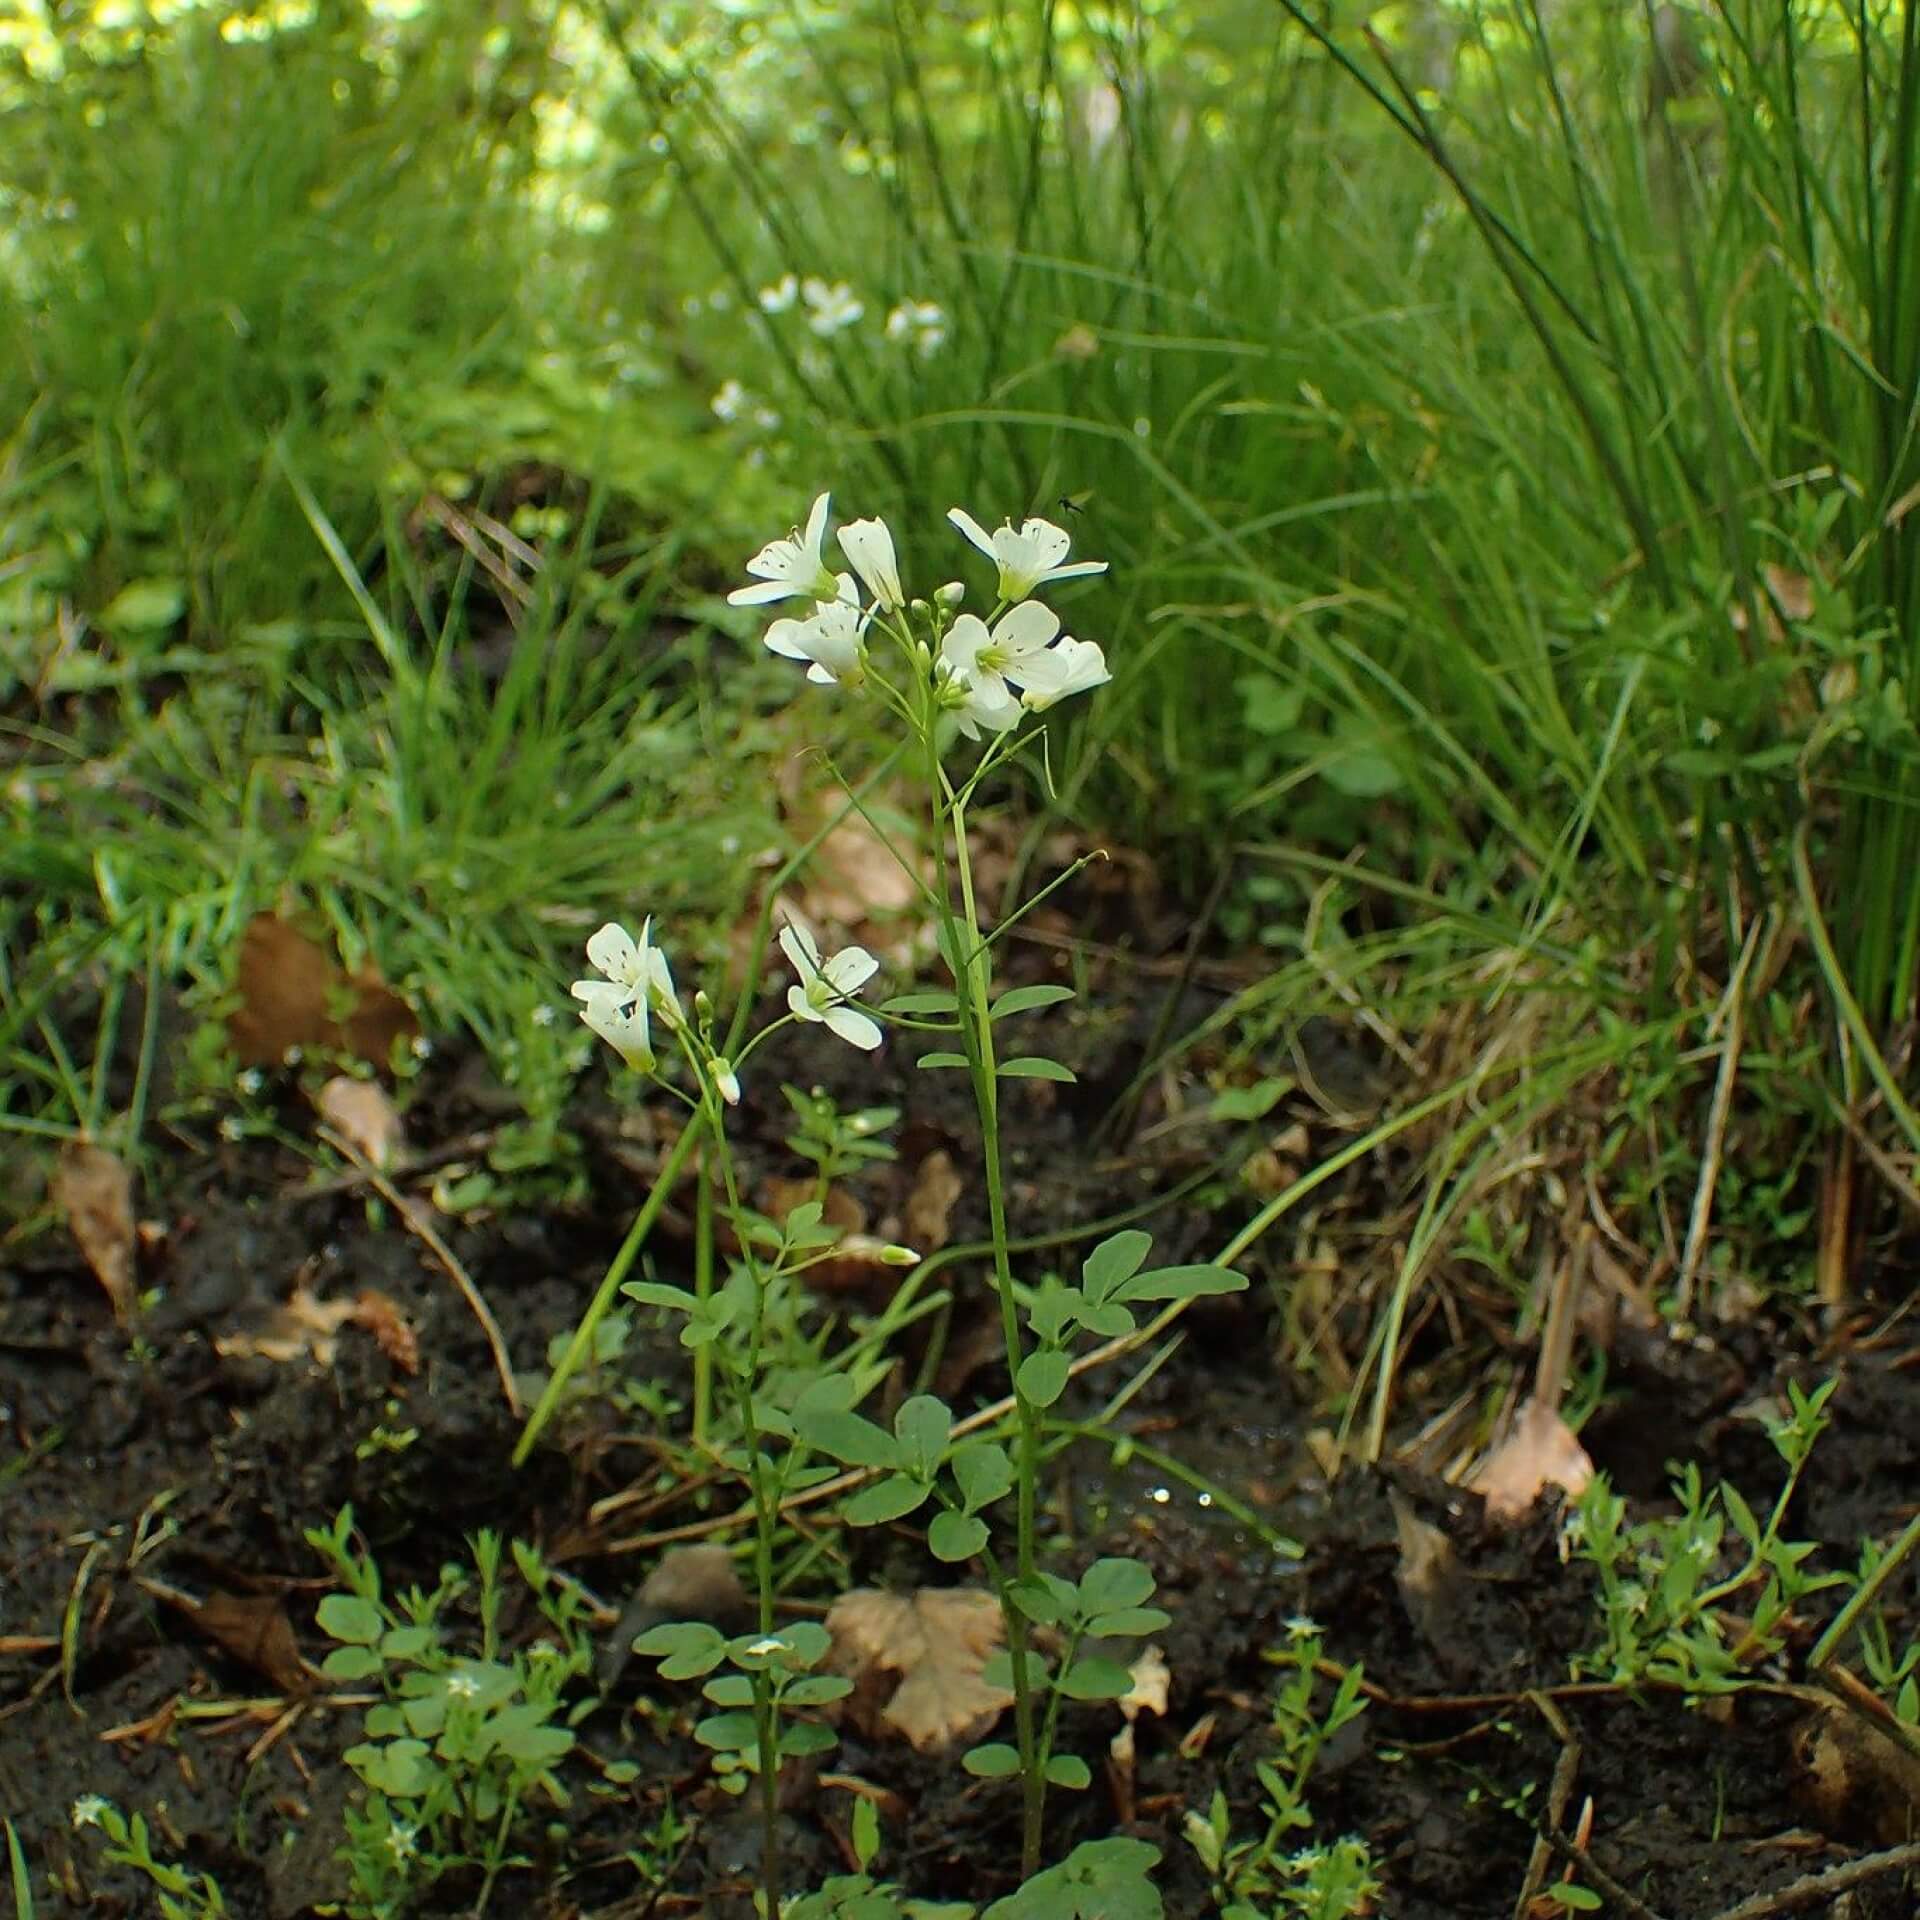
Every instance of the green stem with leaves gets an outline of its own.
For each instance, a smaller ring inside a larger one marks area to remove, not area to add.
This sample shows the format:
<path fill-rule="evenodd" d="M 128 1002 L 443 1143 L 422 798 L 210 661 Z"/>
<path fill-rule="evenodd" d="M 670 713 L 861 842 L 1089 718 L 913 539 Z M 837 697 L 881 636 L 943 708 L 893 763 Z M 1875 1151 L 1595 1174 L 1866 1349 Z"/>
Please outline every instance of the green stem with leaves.
<path fill-rule="evenodd" d="M 980 1121 L 983 1176 L 987 1192 L 995 1284 L 1016 1411 L 1016 1588 L 1032 1583 L 1035 1572 L 1035 1506 L 1041 1442 L 1040 1415 L 1020 1387 L 1020 1370 L 1024 1354 L 1011 1270 L 997 1106 L 997 1064 L 991 1024 L 991 950 L 981 938 L 968 846 L 965 797 L 948 783 L 927 727 L 930 801 L 937 830 L 943 821 L 950 832 L 954 870 L 960 889 L 961 913 L 954 913 L 947 884 L 947 836 L 936 830 L 942 943 L 954 980 L 958 1019 Z M 1036 1735 L 1033 1694 L 1027 1668 L 1028 1622 L 1003 1588 L 1002 1603 L 1011 1672 L 1023 1788 L 1022 1871 L 1027 1878 L 1038 1870 L 1045 1806 L 1044 1752 Z"/>

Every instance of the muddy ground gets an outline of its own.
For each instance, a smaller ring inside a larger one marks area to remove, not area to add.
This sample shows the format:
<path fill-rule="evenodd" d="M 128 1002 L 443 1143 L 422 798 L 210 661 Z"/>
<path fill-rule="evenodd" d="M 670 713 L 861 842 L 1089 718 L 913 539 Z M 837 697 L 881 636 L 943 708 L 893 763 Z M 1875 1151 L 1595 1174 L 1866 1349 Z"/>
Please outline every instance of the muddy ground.
<path fill-rule="evenodd" d="M 176 1134 L 139 1208 L 159 1229 L 141 1279 L 161 1292 L 131 1344 L 63 1235 L 0 1245 L 0 1801 L 35 1863 L 43 1913 L 149 1914 L 155 1896 L 99 1866 L 98 1836 L 72 1830 L 68 1809 L 86 1792 L 147 1813 L 174 1856 L 217 1875 L 238 1920 L 299 1920 L 339 1894 L 334 1852 L 358 1719 L 313 1688 L 296 1703 L 165 1594 L 276 1597 L 309 1660 L 324 1656 L 313 1613 L 326 1581 L 304 1534 L 350 1502 L 391 1588 L 430 1583 L 478 1526 L 543 1543 L 616 1620 L 660 1549 L 616 1550 L 624 1538 L 710 1519 L 736 1503 L 724 1489 L 652 1505 L 643 1524 L 590 1521 L 593 1503 L 658 1473 L 648 1435 L 588 1424 L 517 1472 L 508 1461 L 518 1431 L 475 1318 L 431 1253 L 363 1183 L 316 1181 L 310 1156 L 205 1130 Z M 1068 1570 L 1110 1550 L 1145 1556 L 1168 1609 L 1169 1712 L 1140 1720 L 1132 1779 L 1110 1767 L 1111 1709 L 1084 1709 L 1068 1737 L 1095 1772 L 1090 1793 L 1055 1796 L 1057 1844 L 1124 1828 L 1159 1844 L 1169 1912 L 1212 1910 L 1180 1820 L 1224 1788 L 1241 1834 L 1254 1834 L 1274 1666 L 1290 1617 L 1320 1620 L 1331 1661 L 1361 1662 L 1376 1697 L 1315 1776 L 1316 1838 L 1364 1835 L 1381 1867 L 1384 1914 L 1416 1920 L 1513 1914 L 1547 1813 L 1615 1886 L 1608 1910 L 1694 1920 L 1782 1890 L 1905 1836 L 1909 1801 L 1886 1781 L 1811 1779 L 1804 1701 L 1762 1692 L 1709 1711 L 1672 1696 L 1563 1691 L 1571 1656 L 1595 1639 L 1589 1579 L 1563 1561 L 1552 1507 L 1512 1533 L 1486 1527 L 1478 1499 L 1410 1471 L 1348 1469 L 1329 1493 L 1306 1434 L 1325 1418 L 1274 1358 L 1297 1242 L 1276 1236 L 1249 1259 L 1250 1293 L 1188 1316 L 1186 1340 L 1116 1423 L 1196 1465 L 1305 1549 L 1297 1560 L 1148 1464 L 1083 1445 L 1056 1462 L 1048 1491 L 1050 1549 Z M 1774 1319 L 1698 1343 L 1621 1342 L 1589 1447 L 1650 1512 L 1672 1458 L 1733 1479 L 1759 1507 L 1781 1471 L 1753 1411 L 1791 1377 L 1843 1376 L 1794 1526 L 1849 1566 L 1861 1534 L 1891 1535 L 1920 1491 L 1920 1391 L 1888 1354 L 1821 1355 L 1809 1327 Z M 757 1841 L 687 1733 L 693 1696 L 616 1657 L 617 1677 L 581 1734 L 594 1755 L 638 1763 L 632 1783 L 572 1796 L 533 1868 L 507 1875 L 489 1911 L 513 1917 L 741 1911 Z M 596 1080 L 572 1118 L 589 1170 L 588 1204 L 439 1221 L 525 1371 L 576 1321 L 641 1198 L 656 1145 L 626 1125 Z M 1133 1204 L 1259 1142 L 1172 1130 L 1147 1147 L 1087 1143 L 1127 1083 L 1149 1016 L 1095 1011 L 1078 1028 L 1079 1087 L 1024 1089 L 1009 1113 L 1016 1218 L 1063 1227 Z M 916 1894 L 984 1901 L 1009 1890 L 1018 1834 L 1014 1793 L 937 1759 L 849 1734 L 828 1766 L 891 1790 L 884 1871 Z M 954 1239 L 978 1233 L 978 1185 L 951 1087 L 890 1049 L 892 1089 L 880 1093 L 832 1048 L 794 1047 L 759 1073 L 737 1127 L 755 1175 L 788 1174 L 782 1076 L 900 1102 L 902 1161 L 854 1183 L 873 1219 L 886 1217 L 929 1152 L 948 1150 L 963 1176 Z M 398 1306 L 418 1341 L 417 1373 L 360 1325 L 340 1328 L 328 1363 L 219 1348 L 264 1325 L 297 1285 L 323 1300 L 374 1287 Z M 409 1149 L 423 1154 L 494 1124 L 476 1064 L 446 1050 L 418 1084 L 408 1112 Z M 792 1883 L 848 1870 L 848 1792 L 803 1781 L 785 1816 Z M 1160 1258 L 1205 1258 L 1256 1204 L 1224 1174 L 1154 1221 Z M 964 1407 L 1005 1390 L 980 1340 L 980 1268 L 958 1262 L 947 1381 Z M 844 1536 L 841 1581 L 949 1582 L 907 1526 Z M 1436 1606 L 1405 1594 L 1394 1496 L 1453 1540 L 1462 1573 Z M 1751 1910 L 1910 1915 L 1915 1895 L 1891 1872 L 1855 1890 Z M 691 1825 L 667 1887 L 650 1891 L 628 1862 L 671 1804 Z M 1312 1102 L 1296 1096 L 1260 1124 L 1261 1140 L 1305 1125 L 1312 1155 L 1333 1145 Z M 291 1072 L 272 1083 L 289 1135 L 311 1134 L 312 1112 Z M 684 1220 L 670 1216 L 654 1249 L 662 1279 L 684 1272 Z M 649 1335 L 640 1363 L 681 1392 L 679 1347 Z M 1894 1628 L 1916 1629 L 1910 1574 L 1889 1598 Z M 1119 1381 L 1094 1380 L 1064 1410 L 1084 1417 Z M 473 1889 L 447 1884 L 433 1913 L 471 1912 Z M 375 1429 L 416 1436 L 397 1452 L 375 1443 Z M 825 1567 L 802 1601 L 833 1597 Z"/>

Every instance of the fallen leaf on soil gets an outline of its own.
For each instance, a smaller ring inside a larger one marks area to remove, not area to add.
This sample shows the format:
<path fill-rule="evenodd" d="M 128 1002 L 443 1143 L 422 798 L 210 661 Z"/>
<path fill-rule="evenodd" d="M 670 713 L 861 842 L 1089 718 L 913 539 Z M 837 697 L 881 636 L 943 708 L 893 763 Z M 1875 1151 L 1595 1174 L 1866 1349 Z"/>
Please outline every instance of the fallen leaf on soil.
<path fill-rule="evenodd" d="M 1464 1573 L 1451 1542 L 1442 1530 L 1418 1515 L 1398 1489 L 1389 1488 L 1389 1504 L 1394 1517 L 1399 1553 L 1396 1578 L 1406 1612 L 1417 1631 L 1437 1653 L 1452 1642 L 1453 1617 Z"/>
<path fill-rule="evenodd" d="M 1131 1723 L 1143 1712 L 1165 1717 L 1169 1703 L 1170 1672 L 1163 1653 L 1157 1645 L 1148 1645 L 1130 1665 L 1131 1688 L 1117 1703 L 1124 1717 Z"/>
<path fill-rule="evenodd" d="M 771 1176 L 761 1182 L 755 1194 L 755 1206 L 765 1216 L 783 1225 L 795 1209 L 818 1198 L 818 1182 L 814 1178 Z M 822 1224 L 852 1235 L 863 1231 L 867 1223 L 865 1210 L 857 1199 L 843 1187 L 830 1185 L 825 1196 Z"/>
<path fill-rule="evenodd" d="M 377 1083 L 339 1074 L 326 1081 L 314 1103 L 323 1122 L 357 1149 L 374 1167 L 384 1170 L 390 1166 L 405 1136 L 402 1122 L 390 1099 Z"/>
<path fill-rule="evenodd" d="M 228 1036 L 235 1055 L 244 1066 L 278 1066 L 294 1048 L 344 1052 L 382 1070 L 388 1065 L 394 1040 L 416 1036 L 419 1027 L 410 1008 L 369 968 L 348 976 L 327 950 L 272 912 L 255 914 L 242 937 L 235 980 L 241 1003 L 228 1020 Z"/>
<path fill-rule="evenodd" d="M 1778 641 L 1782 636 L 1779 617 L 1798 622 L 1811 619 L 1815 608 L 1814 584 L 1808 575 L 1768 562 L 1761 565 L 1757 596 L 1761 610 L 1763 628 L 1769 640 Z M 1736 632 L 1745 633 L 1749 625 L 1746 605 L 1737 597 L 1728 608 L 1728 620 Z"/>
<path fill-rule="evenodd" d="M 358 1301 L 321 1299 L 303 1284 L 296 1286 L 288 1302 L 275 1310 L 264 1329 L 215 1337 L 215 1352 L 227 1357 L 261 1357 L 283 1365 L 308 1356 L 322 1369 L 330 1369 L 335 1361 L 338 1328 L 357 1319 L 360 1309 Z"/>
<path fill-rule="evenodd" d="M 663 1619 L 718 1623 L 734 1621 L 745 1613 L 748 1601 L 731 1551 L 723 1545 L 703 1543 L 669 1548 L 648 1576 L 640 1591 L 640 1598 Z"/>
<path fill-rule="evenodd" d="M 1530 1396 L 1522 1405 L 1507 1435 L 1489 1454 L 1468 1484 L 1484 1496 L 1488 1521 L 1511 1526 L 1527 1516 L 1546 1487 L 1558 1487 L 1572 1497 L 1583 1491 L 1593 1477 L 1593 1463 L 1570 1428 L 1552 1407 Z"/>
<path fill-rule="evenodd" d="M 364 1288 L 355 1301 L 350 1319 L 371 1334 L 385 1356 L 402 1372 L 410 1376 L 419 1371 L 419 1348 L 417 1336 L 396 1302 L 378 1289 Z"/>
<path fill-rule="evenodd" d="M 960 1196 L 964 1186 L 950 1154 L 937 1148 L 921 1161 L 910 1193 L 903 1207 L 904 1241 L 924 1256 L 946 1247 L 950 1236 L 950 1218 L 953 1206 Z"/>
<path fill-rule="evenodd" d="M 148 1589 L 183 1613 L 204 1636 L 275 1686 L 283 1694 L 304 1693 L 311 1679 L 280 1598 L 270 1595 L 237 1595 L 215 1592 L 201 1600 L 156 1582 L 148 1582 Z"/>
<path fill-rule="evenodd" d="M 136 1232 L 130 1171 L 116 1155 L 86 1141 L 69 1141 L 61 1149 L 52 1186 L 53 1200 L 66 1216 L 70 1234 L 108 1295 L 117 1322 L 129 1324 L 137 1305 L 134 1254 Z"/>
<path fill-rule="evenodd" d="M 1920 1761 L 1857 1713 L 1839 1704 L 1819 1710 L 1794 1732 L 1792 1747 L 1799 1773 L 1798 1786 L 1810 1820 L 1826 1834 L 1842 1840 L 1892 1846 L 1910 1840 L 1915 1809 L 1920 1806 Z"/>
<path fill-rule="evenodd" d="M 981 1669 L 1001 1644 L 1003 1627 L 999 1604 L 991 1593 L 977 1588 L 918 1589 L 910 1597 L 867 1588 L 850 1591 L 834 1603 L 825 1620 L 833 1641 L 830 1666 L 856 1683 L 846 1703 L 846 1714 L 871 1735 L 883 1725 L 903 1735 L 922 1753 L 939 1753 L 984 1731 L 1013 1702 L 1011 1692 L 984 1682 Z"/>

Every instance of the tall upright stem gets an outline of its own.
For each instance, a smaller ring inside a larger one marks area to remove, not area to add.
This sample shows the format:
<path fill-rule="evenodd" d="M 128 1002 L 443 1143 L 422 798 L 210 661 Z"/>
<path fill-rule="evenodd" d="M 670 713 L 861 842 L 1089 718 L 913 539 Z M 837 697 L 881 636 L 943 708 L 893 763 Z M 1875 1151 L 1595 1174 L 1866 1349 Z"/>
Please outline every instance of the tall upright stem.
<path fill-rule="evenodd" d="M 959 1024 L 973 1085 L 981 1129 L 982 1167 L 987 1190 L 994 1272 L 1017 1421 L 1016 1497 L 1017 1517 L 1016 1588 L 1032 1584 L 1036 1572 L 1035 1517 L 1041 1434 L 1038 1413 L 1021 1388 L 1022 1340 L 1011 1271 L 997 1104 L 997 1064 L 991 1022 L 991 954 L 981 940 L 967 838 L 965 801 L 949 786 L 930 745 L 930 781 L 936 821 L 944 814 L 951 829 L 954 868 L 959 884 L 963 913 L 953 915 L 946 883 L 945 837 L 936 836 L 940 871 L 939 895 L 955 984 Z M 1025 1615 L 1003 1595 L 1005 1631 L 1010 1659 L 1023 1790 L 1022 1871 L 1028 1879 L 1038 1870 L 1044 1818 L 1045 1790 L 1026 1656 L 1029 1637 Z"/>

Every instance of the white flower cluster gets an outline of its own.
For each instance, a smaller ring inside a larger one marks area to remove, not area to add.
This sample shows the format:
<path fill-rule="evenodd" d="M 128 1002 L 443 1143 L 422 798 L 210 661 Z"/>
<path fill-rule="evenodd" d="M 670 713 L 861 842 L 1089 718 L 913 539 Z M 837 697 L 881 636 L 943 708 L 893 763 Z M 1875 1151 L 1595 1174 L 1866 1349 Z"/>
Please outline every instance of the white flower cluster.
<path fill-rule="evenodd" d="M 727 1104 L 738 1104 L 741 1092 L 738 1075 L 729 1060 L 713 1051 L 704 995 L 695 996 L 696 1019 L 690 1023 L 679 999 L 665 955 L 651 940 L 651 918 L 644 921 L 637 940 L 616 922 L 604 925 L 587 941 L 588 962 L 605 977 L 579 980 L 570 987 L 584 1024 L 638 1071 L 651 1072 L 656 1064 L 651 1023 L 657 1019 L 686 1049 Z M 877 960 L 863 948 L 854 945 L 823 959 L 811 935 L 796 923 L 781 930 L 780 943 L 799 979 L 787 994 L 790 1017 L 823 1025 L 850 1044 L 867 1051 L 878 1047 L 883 1037 L 878 1023 L 849 1003 L 877 971 Z"/>
<path fill-rule="evenodd" d="M 804 306 L 808 329 L 824 339 L 856 325 L 866 314 L 866 304 L 846 281 L 830 283 L 818 276 L 801 277 L 790 271 L 758 290 L 756 298 L 762 314 L 775 317 Z M 939 351 L 948 336 L 947 314 L 936 302 L 908 299 L 895 303 L 886 316 L 884 330 L 887 341 L 909 348 L 925 359 Z"/>
<path fill-rule="evenodd" d="M 836 571 L 824 552 L 830 497 L 823 492 L 814 502 L 805 529 L 768 543 L 746 566 L 753 581 L 728 595 L 734 605 L 757 605 L 797 599 L 813 603 L 807 616 L 775 618 L 763 638 L 771 652 L 806 664 L 810 681 L 859 689 L 873 676 L 870 641 L 876 627 L 897 641 L 906 660 L 924 668 L 904 686 L 884 677 L 879 681 L 890 702 L 911 724 L 924 714 L 953 713 L 967 738 L 1012 730 L 1023 716 L 1111 679 L 1098 644 L 1062 635 L 1059 616 L 1030 597 L 1042 585 L 1106 571 L 1106 561 L 1067 562 L 1070 535 L 1050 522 L 1030 517 L 1017 530 L 1010 522 L 990 533 L 961 508 L 949 510 L 948 521 L 997 566 L 997 603 L 988 620 L 957 610 L 965 594 L 958 582 L 941 588 L 931 604 L 907 601 L 891 530 L 878 518 L 843 525 L 836 537 L 852 573 Z M 919 643 L 904 621 L 911 610 L 924 611 L 933 624 L 933 644 Z M 916 685 L 928 696 L 924 707 L 915 697 Z"/>

